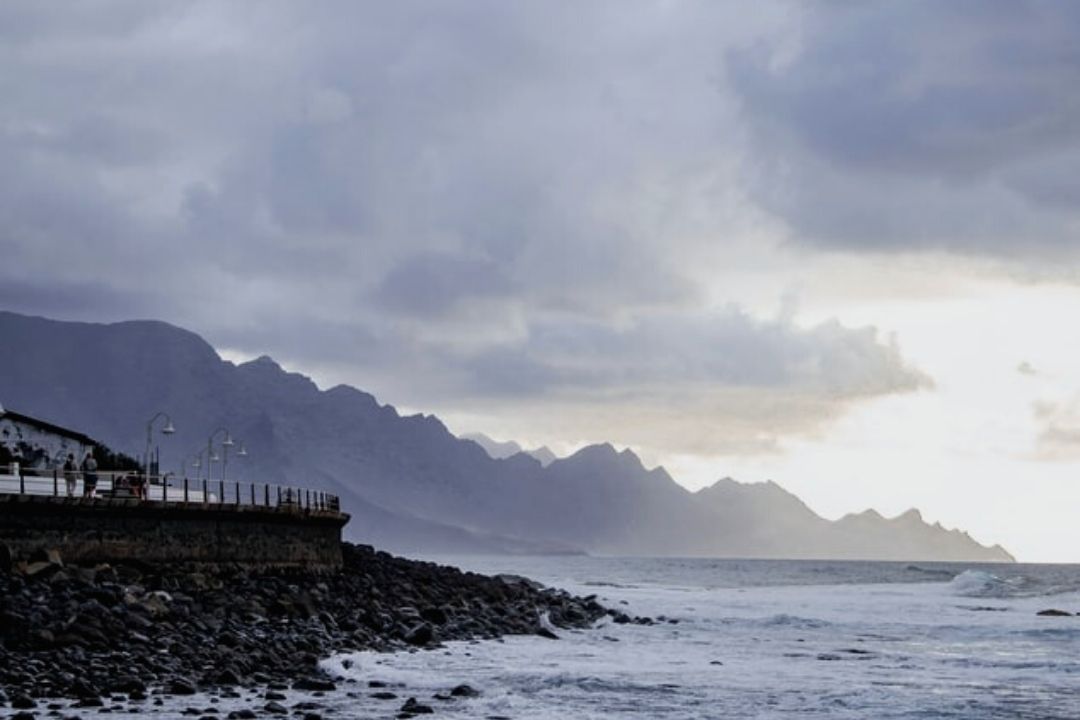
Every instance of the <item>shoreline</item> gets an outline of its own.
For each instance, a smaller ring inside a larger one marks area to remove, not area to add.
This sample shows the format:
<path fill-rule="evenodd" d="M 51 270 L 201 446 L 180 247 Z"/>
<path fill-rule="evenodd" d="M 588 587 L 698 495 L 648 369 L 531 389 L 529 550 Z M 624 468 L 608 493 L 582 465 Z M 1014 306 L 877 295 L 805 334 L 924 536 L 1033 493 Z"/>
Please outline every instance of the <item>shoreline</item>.
<path fill-rule="evenodd" d="M 281 706 L 270 705 L 286 689 L 320 692 L 335 690 L 336 682 L 319 665 L 319 661 L 339 654 L 367 650 L 383 652 L 437 649 L 442 641 L 494 639 L 506 635 L 538 635 L 556 639 L 557 629 L 588 628 L 607 614 L 619 622 L 651 622 L 602 607 L 594 596 L 576 597 L 517 576 L 490 577 L 428 562 L 398 558 L 368 546 L 342 543 L 343 568 L 335 572 L 153 566 L 131 563 L 90 568 L 66 565 L 54 554 L 0 575 L 0 707 L 27 713 L 46 712 L 51 700 L 74 700 L 72 707 L 101 708 L 106 701 L 131 703 L 160 702 L 161 696 L 211 693 L 238 700 L 238 689 L 265 689 L 258 712 L 276 714 Z"/>

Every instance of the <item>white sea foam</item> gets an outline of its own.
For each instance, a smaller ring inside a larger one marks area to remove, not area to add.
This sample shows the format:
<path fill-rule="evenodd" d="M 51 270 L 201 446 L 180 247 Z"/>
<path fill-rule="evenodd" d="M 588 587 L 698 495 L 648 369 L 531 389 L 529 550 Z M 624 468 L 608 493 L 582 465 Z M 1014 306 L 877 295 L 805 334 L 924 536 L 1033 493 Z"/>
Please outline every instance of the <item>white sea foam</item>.
<path fill-rule="evenodd" d="M 1050 619 L 1035 616 L 1041 599 L 1017 598 L 1001 601 L 1009 613 L 979 613 L 956 603 L 952 583 L 920 584 L 670 590 L 660 587 L 607 588 L 601 599 L 635 614 L 661 615 L 678 621 L 649 627 L 604 623 L 592 631 L 560 632 L 561 641 L 522 636 L 491 643 L 453 643 L 443 650 L 393 655 L 365 653 L 328 660 L 327 669 L 362 682 L 374 680 L 403 684 L 406 693 L 440 705 L 436 711 L 444 717 L 583 718 L 740 718 L 814 715 L 829 718 L 1014 718 L 1020 706 L 1032 718 L 1075 718 L 1075 678 L 1080 671 L 1080 621 L 1057 621 L 1056 632 L 1048 633 Z M 440 703 L 429 698 L 463 682 L 484 690 L 480 698 Z M 1080 594 L 1057 598 L 1080 606 Z"/>
<path fill-rule="evenodd" d="M 989 572 L 978 570 L 966 570 L 949 581 L 949 591 L 956 595 L 967 597 L 1004 597 L 1007 593 L 1007 585 L 1001 578 Z"/>
<path fill-rule="evenodd" d="M 579 719 L 660 718 L 670 719 L 812 717 L 832 719 L 895 718 L 1002 718 L 1075 719 L 1080 701 L 1080 618 L 1038 617 L 1037 611 L 1051 606 L 1080 611 L 1080 592 L 1059 590 L 1077 587 L 1078 568 L 1044 569 L 1044 579 L 1010 580 L 1033 572 L 1020 567 L 957 568 L 950 582 L 937 566 L 921 573 L 899 564 L 811 571 L 793 565 L 726 561 L 678 562 L 678 570 L 667 570 L 662 561 L 645 560 L 636 576 L 632 559 L 486 559 L 468 568 L 490 572 L 519 572 L 583 595 L 598 591 L 601 602 L 633 614 L 672 619 L 653 626 L 619 625 L 606 620 L 590 631 L 557 630 L 560 640 L 517 636 L 500 641 L 451 643 L 438 650 L 391 654 L 359 653 L 327 659 L 322 666 L 341 679 L 338 691 L 317 700 L 327 706 L 326 716 L 351 718 L 392 717 L 408 696 L 435 706 L 437 718 Z M 481 690 L 481 697 L 441 701 L 434 698 L 463 682 Z M 389 701 L 370 698 L 369 681 L 385 682 L 398 697 Z M 185 699 L 166 706 L 159 718 L 180 718 L 184 707 L 203 703 Z M 777 575 L 819 584 L 778 586 Z M 894 582 L 912 576 L 937 577 L 938 582 Z M 978 595 L 998 586 L 1007 588 L 1000 596 Z M 861 574 L 875 584 L 849 584 Z M 725 571 L 745 584 L 731 587 Z M 822 576 L 847 584 L 821 584 Z M 963 600 L 970 594 L 991 600 Z M 611 582 L 602 588 L 588 581 Z"/>

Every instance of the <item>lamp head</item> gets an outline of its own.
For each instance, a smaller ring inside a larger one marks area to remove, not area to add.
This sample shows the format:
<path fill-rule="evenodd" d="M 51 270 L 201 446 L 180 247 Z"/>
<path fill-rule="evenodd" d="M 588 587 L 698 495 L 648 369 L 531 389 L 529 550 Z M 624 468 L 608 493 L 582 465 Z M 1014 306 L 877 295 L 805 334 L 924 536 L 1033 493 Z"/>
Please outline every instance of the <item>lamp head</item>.
<path fill-rule="evenodd" d="M 227 431 L 224 439 L 221 445 L 230 447 L 234 445 L 235 443 Z"/>
<path fill-rule="evenodd" d="M 166 435 L 175 434 L 176 430 L 171 421 L 171 419 L 167 419 L 165 427 L 163 428 L 161 432 Z"/>
<path fill-rule="evenodd" d="M 248 454 L 245 447 L 241 444 L 241 445 L 237 453 L 238 458 L 239 457 L 246 457 Z"/>

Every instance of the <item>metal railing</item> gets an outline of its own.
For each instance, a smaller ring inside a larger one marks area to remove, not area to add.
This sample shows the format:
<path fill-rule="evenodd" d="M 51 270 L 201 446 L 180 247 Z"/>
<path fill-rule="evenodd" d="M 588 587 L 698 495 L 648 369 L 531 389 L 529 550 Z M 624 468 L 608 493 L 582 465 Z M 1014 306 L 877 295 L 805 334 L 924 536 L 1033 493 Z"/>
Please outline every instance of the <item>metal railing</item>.
<path fill-rule="evenodd" d="M 14 464 L 0 467 L 0 494 L 64 497 L 103 498 L 159 502 L 169 504 L 204 505 L 246 507 L 291 508 L 315 511 L 340 512 L 339 496 L 312 489 L 294 486 L 234 481 L 180 478 L 172 474 L 150 476 L 148 485 L 144 474 L 124 471 L 100 471 L 92 474 L 81 471 L 71 473 L 59 468 L 34 468 Z M 87 481 L 87 475 L 96 476 L 96 483 Z"/>

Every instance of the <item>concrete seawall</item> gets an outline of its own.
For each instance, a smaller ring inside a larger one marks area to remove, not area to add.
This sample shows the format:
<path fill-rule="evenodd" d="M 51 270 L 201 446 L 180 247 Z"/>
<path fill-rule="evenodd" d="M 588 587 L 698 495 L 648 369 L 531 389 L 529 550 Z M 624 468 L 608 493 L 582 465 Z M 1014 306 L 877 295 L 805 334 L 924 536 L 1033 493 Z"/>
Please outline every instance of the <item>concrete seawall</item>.
<path fill-rule="evenodd" d="M 65 562 L 84 563 L 131 561 L 154 563 L 237 565 L 249 567 L 301 567 L 309 569 L 336 569 L 342 565 L 340 534 L 350 516 L 336 511 L 302 509 L 294 506 L 271 507 L 219 504 L 184 504 L 104 498 L 91 499 L 43 496 L 0 495 L 0 542 L 8 547 L 16 558 L 26 559 L 35 550 L 58 550 Z"/>

